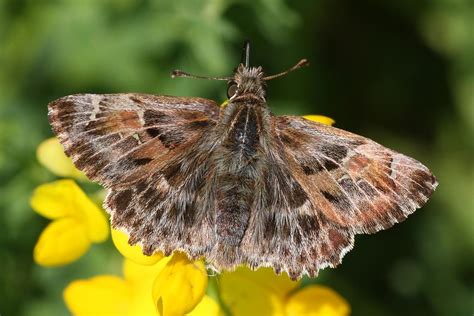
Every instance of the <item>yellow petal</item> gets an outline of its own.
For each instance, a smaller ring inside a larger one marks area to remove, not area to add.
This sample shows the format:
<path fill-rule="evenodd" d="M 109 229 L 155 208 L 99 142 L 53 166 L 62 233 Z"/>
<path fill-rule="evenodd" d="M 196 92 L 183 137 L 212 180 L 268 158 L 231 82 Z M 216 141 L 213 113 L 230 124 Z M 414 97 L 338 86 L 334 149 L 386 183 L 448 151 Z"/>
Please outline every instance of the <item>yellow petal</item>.
<path fill-rule="evenodd" d="M 190 313 L 186 314 L 188 316 L 224 316 L 224 314 L 219 305 L 215 300 L 206 295 L 205 295 L 201 301 Z"/>
<path fill-rule="evenodd" d="M 86 280 L 79 280 L 71 283 L 64 292 L 64 297 L 66 304 L 71 312 L 75 315 L 157 315 L 152 296 L 152 288 L 154 280 L 166 264 L 168 260 L 168 257 L 154 265 L 147 266 L 137 264 L 129 260 L 124 260 L 124 279 L 114 276 L 99 276 Z"/>
<path fill-rule="evenodd" d="M 268 291 L 269 291 L 280 297 L 281 299 L 285 299 L 288 293 L 299 287 L 300 281 L 292 281 L 286 272 L 279 275 L 276 274 L 272 268 L 264 267 L 254 271 L 247 267 L 239 267 L 236 271 L 232 272 L 237 275 L 241 278 L 246 278 L 263 287 Z"/>
<path fill-rule="evenodd" d="M 335 122 L 333 119 L 325 116 L 319 115 L 305 115 L 303 117 L 309 120 L 321 123 L 327 125 L 332 126 Z"/>
<path fill-rule="evenodd" d="M 61 180 L 44 184 L 37 187 L 34 191 L 30 202 L 31 206 L 36 212 L 45 217 L 51 219 L 55 219 L 60 217 L 69 216 L 74 214 L 74 200 L 71 198 L 75 195 L 78 188 L 73 180 Z"/>
<path fill-rule="evenodd" d="M 132 297 L 130 307 L 131 315 L 157 315 L 152 295 L 153 283 L 156 278 L 166 265 L 169 259 L 170 258 L 166 258 L 153 265 L 144 265 L 138 264 L 130 260 L 124 260 L 124 265 L 123 270 L 125 279 L 132 289 Z"/>
<path fill-rule="evenodd" d="M 118 250 L 124 257 L 142 265 L 153 265 L 163 258 L 163 253 L 156 253 L 151 256 L 147 256 L 142 253 L 142 248 L 138 245 L 132 245 L 134 246 L 129 245 L 128 240 L 129 238 L 127 234 L 121 231 L 112 228 L 111 233 L 112 239 L 115 245 Z"/>
<path fill-rule="evenodd" d="M 198 261 L 192 262 L 187 259 L 186 255 L 176 252 L 169 261 L 155 280 L 153 287 L 153 300 L 158 313 L 163 316 L 180 316 L 191 311 L 201 300 L 204 295 L 207 286 L 208 278 L 206 270 L 203 261 Z"/>
<path fill-rule="evenodd" d="M 288 316 L 297 316 L 301 315 L 314 316 L 345 316 L 350 314 L 350 307 L 346 300 L 332 289 L 322 286 L 313 285 L 304 288 L 291 296 L 286 305 L 286 311 Z"/>
<path fill-rule="evenodd" d="M 34 251 L 34 259 L 37 264 L 50 267 L 64 265 L 73 262 L 83 255 L 88 249 L 90 245 L 90 241 L 83 225 L 74 218 L 65 218 L 61 219 L 55 220 L 46 227 L 41 234 L 38 241 L 35 246 Z"/>
<path fill-rule="evenodd" d="M 220 289 L 222 299 L 229 308 L 234 316 L 257 315 L 284 315 L 284 308 L 285 296 L 289 290 L 293 289 L 299 284 L 296 282 L 288 281 L 288 277 L 283 275 L 279 276 L 267 268 L 258 270 L 254 272 L 247 268 L 242 267 L 233 272 L 226 272 L 221 275 L 220 280 Z"/>
<path fill-rule="evenodd" d="M 116 276 L 108 276 L 104 275 L 91 278 L 87 280 L 77 280 L 70 283 L 63 292 L 63 296 L 66 304 L 69 310 L 72 314 L 77 316 L 102 315 L 131 315 L 131 292 L 132 290 L 124 280 Z"/>
<path fill-rule="evenodd" d="M 37 148 L 37 158 L 40 163 L 53 173 L 59 176 L 66 177 L 71 177 L 81 179 L 87 179 L 85 175 L 75 167 L 71 159 L 66 156 L 63 150 L 63 148 L 58 139 L 53 137 L 43 141 Z"/>
<path fill-rule="evenodd" d="M 143 283 L 149 282 L 149 287 L 151 292 L 151 287 L 155 279 L 165 267 L 171 257 L 165 257 L 157 263 L 150 265 L 143 265 L 135 262 L 131 260 L 125 259 L 124 262 L 123 271 L 125 279 L 132 282 Z"/>
<path fill-rule="evenodd" d="M 64 179 L 44 184 L 37 187 L 34 192 L 30 202 L 31 206 L 36 212 L 45 217 L 52 219 L 68 216 L 74 217 L 83 223 L 90 240 L 96 242 L 101 242 L 107 239 L 109 231 L 109 226 L 103 211 L 100 210 L 95 203 L 91 201 L 78 185 L 72 180 L 68 179 Z"/>
<path fill-rule="evenodd" d="M 156 278 L 166 265 L 169 260 L 169 256 L 152 265 L 144 265 L 136 263 L 131 260 L 125 259 L 123 266 L 123 273 L 126 281 L 133 290 L 130 310 L 133 310 L 133 315 L 156 315 L 156 310 L 152 295 L 153 284 Z"/>

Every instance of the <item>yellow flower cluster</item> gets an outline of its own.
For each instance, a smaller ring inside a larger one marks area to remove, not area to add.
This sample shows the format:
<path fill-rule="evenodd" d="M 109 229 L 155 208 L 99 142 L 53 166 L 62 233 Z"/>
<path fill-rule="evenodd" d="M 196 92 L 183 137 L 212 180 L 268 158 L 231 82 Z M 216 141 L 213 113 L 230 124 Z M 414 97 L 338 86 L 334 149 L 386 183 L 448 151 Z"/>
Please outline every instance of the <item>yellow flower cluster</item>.
<path fill-rule="evenodd" d="M 125 259 L 123 269 L 123 278 L 111 275 L 105 275 L 97 276 L 87 280 L 76 280 L 69 284 L 64 292 L 64 298 L 67 306 L 74 315 L 163 315 L 175 316 L 187 314 L 197 316 L 198 315 L 207 316 L 220 315 L 219 305 L 213 300 L 205 295 L 208 279 L 204 264 L 202 261 L 191 262 L 182 254 L 176 252 L 173 256 L 161 259 L 157 263 L 150 265 L 144 265 L 138 264 L 131 260 Z"/>
<path fill-rule="evenodd" d="M 240 268 L 233 272 L 227 272 L 215 277 L 217 289 L 209 291 L 207 270 L 203 261 L 190 261 L 184 253 L 176 252 L 168 258 L 159 253 L 149 256 L 143 255 L 139 245 L 132 246 L 128 244 L 128 236 L 120 231 L 112 229 L 111 234 L 114 245 L 125 258 L 123 266 L 123 276 L 109 275 L 99 275 L 86 280 L 76 280 L 70 283 L 64 291 L 64 301 L 73 315 L 106 315 L 223 316 L 229 313 L 233 315 L 341 316 L 350 314 L 350 307 L 344 299 L 331 289 L 323 286 L 311 285 L 302 287 L 300 282 L 291 281 L 286 274 L 277 276 L 269 267 L 253 271 L 247 268 Z M 34 249 L 34 261 L 43 266 L 58 266 L 70 263 L 80 258 L 90 248 L 91 244 L 105 241 L 108 237 L 110 228 L 104 211 L 89 198 L 74 180 L 64 179 L 38 186 L 31 197 L 31 206 L 35 212 L 53 221 L 42 232 Z M 65 156 L 59 143 L 54 137 L 41 143 L 37 150 L 38 159 L 45 167 L 58 176 L 86 180 L 85 176 L 75 168 L 70 159 Z M 309 115 L 304 118 L 331 125 L 335 122 L 331 119 L 321 116 Z"/>
<path fill-rule="evenodd" d="M 339 294 L 327 287 L 316 285 L 311 285 L 301 288 L 301 281 L 291 281 L 287 274 L 276 275 L 271 268 L 262 268 L 256 271 L 241 267 L 233 272 L 224 272 L 220 278 L 222 300 L 235 316 L 254 315 L 293 316 L 338 316 L 349 315 L 350 311 L 349 305 Z"/>
<path fill-rule="evenodd" d="M 140 265 L 127 258 L 124 263 L 123 278 L 110 275 L 97 276 L 87 280 L 78 280 L 70 283 L 64 292 L 64 298 L 69 309 L 75 315 L 157 315 L 176 316 L 180 315 L 203 316 L 221 316 L 226 315 L 217 300 L 205 294 L 208 279 L 203 262 L 191 262 L 182 254 L 177 253 L 170 258 L 165 258 L 152 265 Z M 284 316 L 344 316 L 350 313 L 350 306 L 341 296 L 328 287 L 312 285 L 301 288 L 300 282 L 291 281 L 286 274 L 278 276 L 268 267 L 253 271 L 247 268 L 240 268 L 233 272 L 227 272 L 218 277 L 220 302 L 235 316 L 259 315 Z"/>

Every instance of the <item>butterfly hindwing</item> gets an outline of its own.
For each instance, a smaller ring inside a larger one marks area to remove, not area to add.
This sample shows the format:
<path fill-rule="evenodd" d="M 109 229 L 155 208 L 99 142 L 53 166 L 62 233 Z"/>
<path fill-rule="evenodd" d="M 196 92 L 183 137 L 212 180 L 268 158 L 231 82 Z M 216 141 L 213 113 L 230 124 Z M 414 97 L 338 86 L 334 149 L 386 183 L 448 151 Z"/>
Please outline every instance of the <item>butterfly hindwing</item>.
<path fill-rule="evenodd" d="M 266 152 L 264 165 L 256 193 L 256 197 L 252 209 L 252 213 L 246 233 L 240 247 L 245 262 L 254 268 L 261 266 L 272 266 L 277 272 L 286 271 L 292 279 L 296 279 L 305 273 L 311 276 L 316 276 L 319 270 L 325 267 L 337 265 L 344 254 L 352 248 L 353 242 L 353 235 L 335 223 L 329 221 L 311 200 L 311 194 L 305 190 L 293 174 L 294 162 L 284 155 L 284 145 L 275 135 L 272 139 L 270 150 Z"/>
<path fill-rule="evenodd" d="M 210 153 L 209 148 L 201 148 L 206 144 L 213 146 L 204 140 L 203 142 L 190 147 L 179 155 L 169 160 L 159 169 L 130 187 L 124 188 L 114 188 L 109 192 L 105 204 L 111 213 L 111 221 L 113 226 L 126 231 L 130 235 L 129 243 L 134 244 L 138 243 L 142 245 L 143 252 L 148 255 L 158 251 L 162 251 L 169 254 L 176 250 L 183 250 L 195 259 L 209 251 L 215 239 L 214 232 L 214 219 L 212 210 L 213 204 L 212 192 L 216 191 L 212 180 L 214 176 L 214 170 L 208 162 Z"/>

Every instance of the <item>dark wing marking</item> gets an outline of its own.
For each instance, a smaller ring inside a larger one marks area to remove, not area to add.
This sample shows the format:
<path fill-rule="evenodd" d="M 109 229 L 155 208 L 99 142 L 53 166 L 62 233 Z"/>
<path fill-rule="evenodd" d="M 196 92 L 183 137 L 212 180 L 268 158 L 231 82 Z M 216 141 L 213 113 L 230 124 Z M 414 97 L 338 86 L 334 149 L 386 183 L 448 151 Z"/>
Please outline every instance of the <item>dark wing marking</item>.
<path fill-rule="evenodd" d="M 134 244 L 138 243 L 142 245 L 143 252 L 148 255 L 161 250 L 168 255 L 175 250 L 186 251 L 191 258 L 196 259 L 207 253 L 215 242 L 214 224 L 215 220 L 212 210 L 214 206 L 215 178 L 215 170 L 209 157 L 212 153 L 213 142 L 202 141 L 194 143 L 189 147 L 163 163 L 158 170 L 141 179 L 134 185 L 124 188 L 112 189 L 108 195 L 105 204 L 111 212 L 112 225 L 126 231 L 130 235 L 129 243 Z"/>

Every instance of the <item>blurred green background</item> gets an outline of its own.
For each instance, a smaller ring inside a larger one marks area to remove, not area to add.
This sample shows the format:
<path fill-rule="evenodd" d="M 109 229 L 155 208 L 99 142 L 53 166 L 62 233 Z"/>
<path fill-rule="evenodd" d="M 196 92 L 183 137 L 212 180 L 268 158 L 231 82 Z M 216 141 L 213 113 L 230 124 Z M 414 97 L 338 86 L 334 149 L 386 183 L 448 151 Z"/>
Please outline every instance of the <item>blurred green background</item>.
<path fill-rule="evenodd" d="M 315 281 L 332 287 L 350 302 L 354 315 L 472 315 L 474 308 L 474 184 L 473 164 L 474 104 L 474 6 L 471 0 L 360 0 L 307 0 L 303 1 L 263 0 L 195 0 L 153 1 L 138 0 L 68 1 L 0 0 L 0 314 L 5 315 L 67 315 L 61 292 L 70 281 L 103 273 L 119 272 L 121 260 L 109 243 L 94 245 L 88 254 L 72 265 L 53 269 L 38 267 L 32 261 L 32 250 L 38 236 L 48 221 L 33 213 L 28 204 L 34 186 L 54 179 L 53 175 L 38 164 L 35 155 L 37 145 L 52 134 L 47 121 L 47 103 L 62 96 L 75 93 L 141 92 L 182 96 L 200 96 L 223 102 L 226 88 L 224 82 L 170 78 L 169 73 L 176 68 L 203 75 L 229 75 L 238 63 L 243 39 L 252 40 L 251 64 L 262 65 L 269 75 L 284 70 L 302 58 L 309 58 L 311 66 L 269 83 L 268 103 L 276 114 L 323 114 L 334 118 L 338 127 L 361 134 L 418 159 L 429 166 L 441 183 L 429 203 L 403 223 L 372 236 L 357 236 L 355 248 L 337 269 L 323 271 Z"/>

